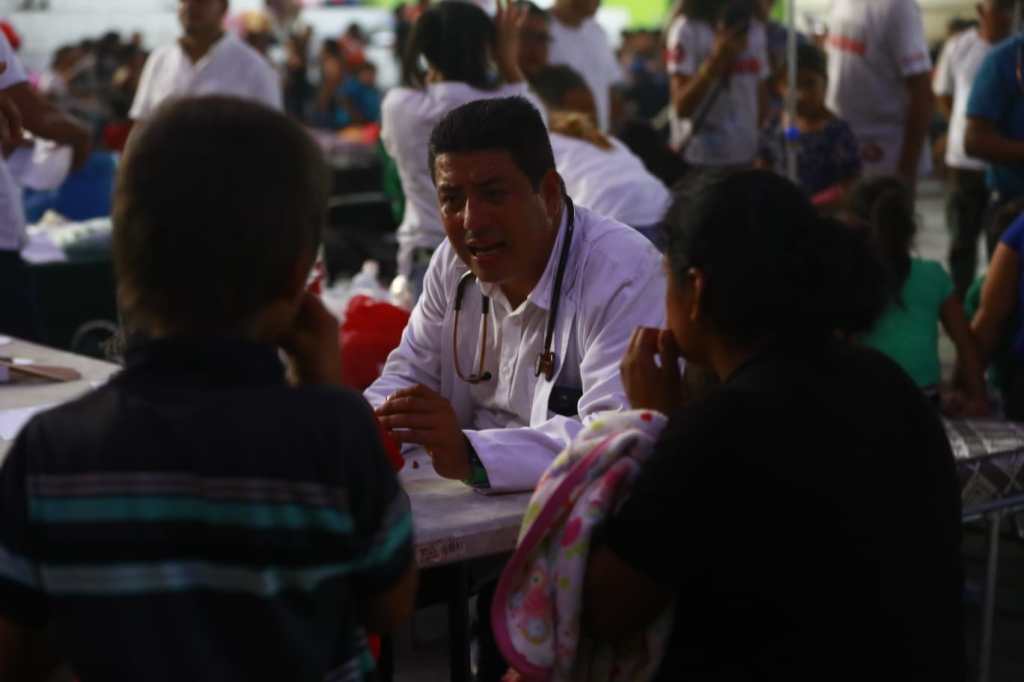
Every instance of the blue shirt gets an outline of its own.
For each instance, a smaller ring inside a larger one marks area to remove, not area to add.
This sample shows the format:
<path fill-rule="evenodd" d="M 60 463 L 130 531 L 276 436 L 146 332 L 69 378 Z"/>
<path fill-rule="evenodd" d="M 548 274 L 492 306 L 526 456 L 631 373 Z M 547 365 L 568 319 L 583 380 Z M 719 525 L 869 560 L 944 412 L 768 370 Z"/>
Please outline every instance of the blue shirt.
<path fill-rule="evenodd" d="M 1002 42 L 992 49 L 981 65 L 970 94 L 967 111 L 967 117 L 984 119 L 993 123 L 1001 134 L 1013 140 L 1024 140 L 1024 84 L 1018 82 L 1017 65 L 1024 49 L 1024 36 L 1016 36 Z M 1012 198 L 1024 195 L 1024 164 L 1009 164 L 993 163 L 988 170 L 988 183 L 991 188 L 1006 197 Z"/>
<path fill-rule="evenodd" d="M 1003 234 L 999 241 L 1019 255 L 1024 254 L 1024 215 L 1015 220 Z M 1011 345 L 1011 350 L 1015 357 L 1020 358 L 1024 357 L 1024 327 L 1018 327 L 1013 333 L 1013 339 Z M 1024 272 L 1018 278 L 1018 288 L 1015 320 L 1021 320 L 1024 313 Z"/>

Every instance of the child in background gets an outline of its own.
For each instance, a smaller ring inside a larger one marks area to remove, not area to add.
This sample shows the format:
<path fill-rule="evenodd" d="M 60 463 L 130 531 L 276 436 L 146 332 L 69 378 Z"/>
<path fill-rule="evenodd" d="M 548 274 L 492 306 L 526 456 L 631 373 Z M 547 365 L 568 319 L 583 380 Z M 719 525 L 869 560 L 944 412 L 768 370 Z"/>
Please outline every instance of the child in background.
<path fill-rule="evenodd" d="M 916 225 L 912 195 L 904 183 L 895 177 L 877 177 L 862 181 L 851 190 L 848 207 L 853 218 L 869 229 L 872 242 L 886 264 L 890 276 L 891 300 L 885 312 L 863 339 L 864 343 L 887 355 L 904 369 L 920 388 L 931 397 L 938 398 L 941 372 L 938 350 L 938 326 L 940 321 L 955 346 L 965 396 L 947 396 L 943 410 L 954 416 L 985 416 L 989 410 L 980 356 L 959 298 L 955 295 L 951 278 L 940 263 L 911 257 Z"/>
<path fill-rule="evenodd" d="M 305 132 L 282 114 L 238 98 L 180 99 L 163 107 L 136 134 L 120 169 L 115 197 L 113 243 L 119 298 L 127 328 L 143 341 L 128 349 L 125 371 L 88 395 L 39 415 L 24 428 L 0 469 L 0 679 L 43 679 L 53 664 L 65 661 L 80 680 L 204 681 L 361 679 L 374 668 L 363 631 L 387 631 L 411 613 L 415 584 L 409 505 L 382 449 L 373 413 L 360 395 L 342 388 L 337 322 L 304 287 L 320 243 L 330 181 L 321 152 Z M 287 386 L 278 348 L 290 356 L 298 386 Z"/>
<path fill-rule="evenodd" d="M 832 209 L 840 205 L 844 195 L 857 179 L 861 171 L 861 163 L 858 145 L 850 127 L 826 108 L 825 99 L 828 80 L 826 56 L 822 50 L 811 44 L 799 44 L 797 50 L 797 88 L 796 119 L 790 124 L 784 113 L 763 135 L 759 157 L 760 165 L 787 175 L 786 130 L 792 126 L 797 132 L 796 145 L 797 181 L 818 208 Z"/>

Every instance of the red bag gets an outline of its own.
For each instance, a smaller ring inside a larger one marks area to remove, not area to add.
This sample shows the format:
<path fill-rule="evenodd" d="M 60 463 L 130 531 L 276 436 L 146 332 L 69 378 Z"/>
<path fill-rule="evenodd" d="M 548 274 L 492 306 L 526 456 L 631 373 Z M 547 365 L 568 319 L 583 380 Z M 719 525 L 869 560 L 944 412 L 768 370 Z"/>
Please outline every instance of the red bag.
<path fill-rule="evenodd" d="M 356 390 L 363 391 L 377 379 L 390 352 L 400 344 L 401 336 L 409 317 L 409 312 L 390 304 L 362 295 L 351 298 L 345 313 L 345 321 L 340 328 L 340 337 L 342 373 L 345 384 Z M 399 445 L 383 428 L 379 428 L 380 437 L 392 466 L 398 472 L 404 465 Z"/>
<path fill-rule="evenodd" d="M 351 299 L 345 313 L 345 320 L 340 329 L 340 339 L 343 379 L 348 386 L 360 391 L 365 390 L 379 377 L 387 357 L 399 344 L 402 333 L 409 319 L 409 312 L 388 303 L 379 301 L 363 295 L 357 295 Z"/>

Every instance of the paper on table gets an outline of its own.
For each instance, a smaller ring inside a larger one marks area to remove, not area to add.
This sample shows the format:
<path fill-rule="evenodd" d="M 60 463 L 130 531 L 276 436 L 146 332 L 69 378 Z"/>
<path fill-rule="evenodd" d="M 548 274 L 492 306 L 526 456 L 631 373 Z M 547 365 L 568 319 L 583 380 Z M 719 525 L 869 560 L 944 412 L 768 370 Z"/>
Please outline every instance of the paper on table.
<path fill-rule="evenodd" d="M 0 410 L 0 439 L 7 440 L 13 440 L 17 435 L 25 424 L 36 414 L 52 407 L 52 403 L 28 407 Z"/>

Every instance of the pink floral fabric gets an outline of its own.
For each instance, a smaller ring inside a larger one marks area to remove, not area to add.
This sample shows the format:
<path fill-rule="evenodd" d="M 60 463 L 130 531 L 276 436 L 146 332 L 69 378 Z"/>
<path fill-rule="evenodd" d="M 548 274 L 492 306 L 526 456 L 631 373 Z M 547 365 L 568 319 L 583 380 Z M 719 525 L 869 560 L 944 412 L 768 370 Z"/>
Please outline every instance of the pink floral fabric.
<path fill-rule="evenodd" d="M 665 424 L 665 416 L 648 410 L 606 414 L 593 421 L 552 463 L 538 483 L 523 520 L 517 550 L 502 573 L 492 607 L 492 627 L 500 649 L 520 679 L 552 681 L 637 682 L 648 679 L 656 672 L 671 625 L 671 607 L 645 632 L 616 649 L 589 640 L 580 631 L 581 596 L 590 543 L 595 528 L 627 498 L 633 482 Z"/>

